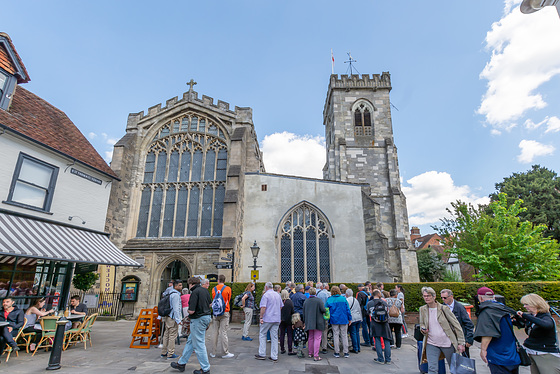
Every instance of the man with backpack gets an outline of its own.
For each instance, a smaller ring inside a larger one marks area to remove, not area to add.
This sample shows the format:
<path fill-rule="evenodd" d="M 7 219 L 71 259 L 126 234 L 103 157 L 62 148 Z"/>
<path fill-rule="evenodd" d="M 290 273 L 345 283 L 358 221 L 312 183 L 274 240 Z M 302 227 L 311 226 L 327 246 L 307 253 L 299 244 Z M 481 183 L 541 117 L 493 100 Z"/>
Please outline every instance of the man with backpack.
<path fill-rule="evenodd" d="M 178 333 L 178 327 L 182 320 L 181 293 L 183 286 L 182 281 L 178 280 L 174 280 L 172 285 L 165 290 L 162 298 L 158 304 L 158 313 L 162 318 L 162 320 L 165 325 L 165 330 L 162 339 L 162 346 L 161 358 L 175 358 L 179 357 L 175 353 L 175 343 Z"/>
<path fill-rule="evenodd" d="M 228 351 L 228 335 L 227 335 L 229 324 L 230 310 L 231 288 L 225 285 L 225 275 L 222 274 L 218 276 L 218 285 L 212 289 L 212 311 L 213 317 L 211 337 L 212 339 L 212 349 L 209 357 L 216 357 L 218 340 L 221 336 L 223 353 L 222 358 L 231 358 L 235 356 Z"/>
<path fill-rule="evenodd" d="M 391 350 L 390 346 L 392 343 L 392 335 L 388 321 L 389 314 L 388 313 L 388 305 L 382 298 L 382 294 L 380 290 L 377 289 L 373 291 L 373 299 L 367 303 L 367 311 L 371 318 L 371 325 L 370 329 L 372 337 L 375 339 L 375 347 L 378 358 L 374 362 L 381 364 L 390 364 L 391 360 Z M 381 338 L 383 338 L 384 348 L 382 345 Z"/>
<path fill-rule="evenodd" d="M 370 347 L 372 338 L 371 338 L 369 330 L 370 326 L 369 319 L 370 318 L 367 312 L 367 304 L 370 298 L 370 294 L 364 286 L 363 284 L 359 284 L 357 288 L 358 288 L 358 292 L 356 298 L 360 305 L 362 312 L 363 319 L 362 322 L 362 335 L 365 342 L 360 344 L 362 346 Z"/>
<path fill-rule="evenodd" d="M 170 366 L 182 372 L 185 372 L 185 367 L 194 351 L 196 352 L 197 358 L 201 366 L 201 370 L 194 370 L 194 374 L 210 374 L 210 367 L 205 343 L 206 331 L 211 321 L 211 317 L 212 311 L 211 306 L 212 300 L 208 291 L 209 282 L 208 278 L 201 281 L 198 277 L 190 277 L 188 282 L 191 292 L 191 296 L 189 300 L 189 308 L 188 312 L 191 320 L 191 331 L 183 351 L 182 355 L 177 362 L 172 362 Z"/>

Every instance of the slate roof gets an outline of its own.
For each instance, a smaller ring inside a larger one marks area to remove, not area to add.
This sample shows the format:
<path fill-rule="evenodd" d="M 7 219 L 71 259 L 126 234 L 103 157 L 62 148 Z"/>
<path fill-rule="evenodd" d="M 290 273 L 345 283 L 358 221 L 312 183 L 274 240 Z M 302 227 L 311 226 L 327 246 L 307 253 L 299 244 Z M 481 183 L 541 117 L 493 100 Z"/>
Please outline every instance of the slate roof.
<path fill-rule="evenodd" d="M 93 168 L 115 179 L 120 179 L 108 165 L 66 114 L 43 99 L 18 85 L 15 91 L 11 105 L 8 111 L 0 110 L 0 126 L 6 127 L 37 142 Z"/>

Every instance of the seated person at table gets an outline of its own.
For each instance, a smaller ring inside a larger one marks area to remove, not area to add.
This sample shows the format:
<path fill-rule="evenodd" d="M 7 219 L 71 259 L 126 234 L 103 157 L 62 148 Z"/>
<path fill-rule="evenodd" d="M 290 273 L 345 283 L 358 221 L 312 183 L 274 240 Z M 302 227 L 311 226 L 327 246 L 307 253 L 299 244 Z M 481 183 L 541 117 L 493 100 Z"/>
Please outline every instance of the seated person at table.
<path fill-rule="evenodd" d="M 72 315 L 82 315 L 85 317 L 87 314 L 87 307 L 84 303 L 80 303 L 80 297 L 77 295 L 75 295 L 71 297 L 70 304 L 71 306 L 70 311 Z M 81 318 L 72 321 L 72 328 L 78 328 L 81 323 L 83 322 L 83 318 Z"/>
<path fill-rule="evenodd" d="M 6 344 L 10 345 L 14 351 L 20 350 L 13 338 L 18 335 L 19 329 L 24 325 L 24 315 L 22 310 L 17 307 L 11 297 L 7 297 L 2 302 L 3 307 L 0 311 L 0 322 L 8 322 L 10 325 L 0 327 L 0 353 L 4 351 Z"/>
<path fill-rule="evenodd" d="M 27 333 L 36 333 L 33 340 L 29 347 L 31 351 L 34 351 L 37 343 L 41 340 L 41 330 L 39 322 L 40 318 L 48 315 L 53 313 L 54 310 L 45 311 L 44 307 L 46 302 L 46 298 L 41 298 L 36 300 L 35 304 L 26 310 L 25 317 L 27 320 L 27 324 L 22 332 Z"/>

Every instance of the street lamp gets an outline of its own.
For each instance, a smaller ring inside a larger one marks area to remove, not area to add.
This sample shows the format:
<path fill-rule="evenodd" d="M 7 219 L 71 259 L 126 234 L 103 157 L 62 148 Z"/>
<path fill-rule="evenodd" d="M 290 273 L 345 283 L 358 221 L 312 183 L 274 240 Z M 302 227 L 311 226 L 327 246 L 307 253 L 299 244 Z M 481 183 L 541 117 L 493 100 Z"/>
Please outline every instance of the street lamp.
<path fill-rule="evenodd" d="M 520 6 L 520 11 L 525 14 L 530 14 L 542 9 L 546 6 L 555 6 L 560 17 L 560 0 L 523 0 Z"/>
<path fill-rule="evenodd" d="M 263 267 L 261 266 L 257 266 L 257 260 L 260 249 L 260 247 L 258 246 L 256 241 L 255 240 L 253 246 L 250 247 L 252 254 L 254 262 L 255 263 L 251 266 L 248 266 L 251 268 L 252 266 L 253 270 L 257 270 L 257 268 Z"/>

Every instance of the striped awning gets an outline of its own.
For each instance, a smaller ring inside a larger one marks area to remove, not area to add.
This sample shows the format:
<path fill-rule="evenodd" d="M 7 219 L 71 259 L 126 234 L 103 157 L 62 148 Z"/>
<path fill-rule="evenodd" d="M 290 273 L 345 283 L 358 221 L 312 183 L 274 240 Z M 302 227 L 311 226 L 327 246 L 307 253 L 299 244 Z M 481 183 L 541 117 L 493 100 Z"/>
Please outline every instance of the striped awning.
<path fill-rule="evenodd" d="M 0 255 L 4 255 L 62 261 L 113 265 L 122 266 L 141 266 L 118 249 L 109 239 L 108 234 L 65 226 L 51 222 L 0 212 Z"/>

